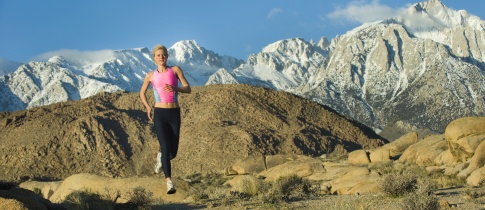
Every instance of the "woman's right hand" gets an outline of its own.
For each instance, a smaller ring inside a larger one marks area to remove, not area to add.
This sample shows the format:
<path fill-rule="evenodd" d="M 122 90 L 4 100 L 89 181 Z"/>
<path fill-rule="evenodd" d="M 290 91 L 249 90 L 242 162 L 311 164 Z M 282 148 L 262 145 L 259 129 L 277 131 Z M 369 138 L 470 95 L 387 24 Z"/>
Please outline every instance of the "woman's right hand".
<path fill-rule="evenodd" d="M 150 121 L 151 122 L 153 122 L 153 119 L 151 114 L 151 110 L 152 108 L 148 106 L 147 109 L 147 114 Z"/>

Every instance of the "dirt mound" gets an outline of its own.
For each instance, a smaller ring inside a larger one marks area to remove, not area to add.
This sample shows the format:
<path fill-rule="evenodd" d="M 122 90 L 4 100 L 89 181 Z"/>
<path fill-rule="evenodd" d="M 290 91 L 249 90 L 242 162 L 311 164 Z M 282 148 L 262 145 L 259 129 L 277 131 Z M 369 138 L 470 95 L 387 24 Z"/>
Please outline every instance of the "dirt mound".
<path fill-rule="evenodd" d="M 197 172 L 220 171 L 236 161 L 251 155 L 300 154 L 315 156 L 332 152 L 347 152 L 362 148 L 368 149 L 380 146 L 388 142 L 370 129 L 346 116 L 342 116 L 329 108 L 288 93 L 279 91 L 245 85 L 213 85 L 193 88 L 192 94 L 181 94 L 179 100 L 182 106 L 182 124 L 179 155 L 173 161 L 173 176 L 183 176 Z M 24 180 L 28 179 L 45 180 L 63 179 L 73 174 L 82 173 L 92 173 L 113 177 L 146 176 L 151 175 L 158 145 L 152 126 L 137 93 L 120 92 L 116 93 L 102 93 L 82 100 L 59 103 L 27 110 L 0 114 L 0 180 Z"/>

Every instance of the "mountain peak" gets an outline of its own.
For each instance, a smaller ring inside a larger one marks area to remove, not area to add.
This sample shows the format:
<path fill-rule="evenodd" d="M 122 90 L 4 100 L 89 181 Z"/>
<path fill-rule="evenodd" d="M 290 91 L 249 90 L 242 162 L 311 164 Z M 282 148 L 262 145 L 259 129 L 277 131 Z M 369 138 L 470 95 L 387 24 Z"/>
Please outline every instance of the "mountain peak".
<path fill-rule="evenodd" d="M 469 14 L 466 11 L 462 10 L 455 11 L 447 7 L 439 0 L 428 0 L 430 1 L 415 4 L 409 8 L 407 13 L 402 16 L 401 20 L 404 24 L 411 32 L 420 31 L 433 31 L 442 29 L 446 28 L 463 27 L 469 26 L 476 30 L 483 30 L 485 25 L 484 21 L 480 20 L 480 18 Z"/>

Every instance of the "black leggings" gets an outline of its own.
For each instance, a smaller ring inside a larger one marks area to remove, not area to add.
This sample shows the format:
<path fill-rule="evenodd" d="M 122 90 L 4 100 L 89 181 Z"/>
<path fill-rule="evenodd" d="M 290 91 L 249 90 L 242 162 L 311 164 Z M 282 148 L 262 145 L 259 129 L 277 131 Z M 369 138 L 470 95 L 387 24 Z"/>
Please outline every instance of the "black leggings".
<path fill-rule="evenodd" d="M 154 113 L 154 125 L 157 136 L 160 146 L 160 150 L 162 154 L 162 165 L 164 173 L 166 178 L 171 177 L 171 160 L 176 157 L 178 151 L 181 120 L 180 115 L 180 108 L 155 108 Z"/>

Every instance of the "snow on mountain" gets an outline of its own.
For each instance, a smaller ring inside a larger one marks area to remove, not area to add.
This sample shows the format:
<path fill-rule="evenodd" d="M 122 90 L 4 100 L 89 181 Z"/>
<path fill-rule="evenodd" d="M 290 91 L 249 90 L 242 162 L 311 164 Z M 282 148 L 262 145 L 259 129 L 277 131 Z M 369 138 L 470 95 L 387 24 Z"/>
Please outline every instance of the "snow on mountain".
<path fill-rule="evenodd" d="M 409 10 L 420 17 L 426 17 L 443 27 L 430 27 L 429 23 L 423 21 L 423 27 L 415 24 L 411 31 L 407 25 L 395 19 L 366 24 L 331 41 L 332 47 L 328 63 L 319 73 L 315 80 L 302 90 L 301 95 L 329 106 L 344 114 L 348 114 L 363 123 L 378 130 L 383 129 L 388 125 L 401 120 L 423 128 L 428 128 L 435 131 L 443 131 L 447 123 L 458 117 L 484 115 L 485 76 L 483 51 L 485 46 L 483 29 L 473 29 L 468 21 L 476 22 L 475 18 L 467 19 L 464 11 L 456 12 L 448 9 L 439 0 L 430 1 L 413 5 Z M 437 37 L 445 37 L 440 42 L 416 34 L 432 33 Z M 458 25 L 457 17 L 463 17 L 462 21 Z"/>
<path fill-rule="evenodd" d="M 232 84 L 247 84 L 291 92 L 326 105 L 343 114 L 347 114 L 366 125 L 379 131 L 396 122 L 404 122 L 416 127 L 441 132 L 450 121 L 459 117 L 485 115 L 485 22 L 463 10 L 457 11 L 449 9 L 438 0 L 430 0 L 426 2 L 414 4 L 400 17 L 367 23 L 332 39 L 330 43 L 324 37 L 317 43 L 296 38 L 277 41 L 267 46 L 259 53 L 250 55 L 246 62 L 227 56 L 221 56 L 200 46 L 194 40 L 180 41 L 169 48 L 169 65 L 180 65 L 191 85 Z M 139 91 L 144 75 L 155 68 L 150 51 L 146 48 L 90 53 L 70 53 L 49 57 L 47 62 L 32 62 L 22 65 L 14 72 L 0 77 L 1 111 L 8 111 L 28 108 L 66 100 L 76 100 L 104 91 Z"/>
<path fill-rule="evenodd" d="M 299 38 L 292 39 L 282 40 L 271 44 L 262 49 L 262 52 L 250 55 L 247 62 L 231 71 L 219 71 L 209 78 L 206 85 L 215 84 L 226 84 L 241 83 L 271 88 L 295 93 L 295 89 L 308 81 L 324 64 L 326 59 L 327 53 L 321 46 L 329 42 L 323 37 L 319 44 L 312 43 Z"/>
<path fill-rule="evenodd" d="M 219 70 L 209 80 L 207 84 L 226 84 L 241 83 L 266 87 L 291 92 L 329 106 L 341 113 L 349 115 L 377 131 L 381 130 L 398 121 L 405 122 L 418 127 L 442 132 L 447 123 L 459 117 L 481 115 L 485 114 L 485 90 L 484 61 L 485 45 L 484 22 L 477 17 L 469 15 L 466 11 L 455 11 L 448 8 L 438 0 L 431 0 L 413 5 L 400 17 L 364 24 L 340 36 L 335 37 L 329 44 L 324 38 L 316 45 L 300 39 L 291 39 L 279 41 L 265 47 L 261 53 L 251 55 L 246 63 L 233 70 Z"/>
<path fill-rule="evenodd" d="M 244 61 L 226 55 L 221 56 L 214 52 L 201 47 L 193 40 L 187 40 L 178 42 L 168 49 L 169 57 L 167 62 L 171 65 L 177 65 L 181 67 L 190 85 L 199 86 L 204 85 L 208 81 L 209 77 L 215 73 L 220 69 L 232 70 L 242 64 Z"/>
<path fill-rule="evenodd" d="M 147 72 L 155 70 L 156 66 L 153 61 L 151 52 L 146 48 L 118 50 L 107 50 L 92 52 L 83 52 L 72 50 L 64 50 L 43 55 L 47 61 L 30 62 L 21 66 L 14 72 L 0 77 L 0 93 L 4 99 L 0 104 L 0 111 L 10 111 L 24 109 L 69 100 L 76 100 L 94 95 L 100 92 L 128 91 L 137 92 L 141 86 Z M 206 83 L 209 77 L 221 68 L 232 69 L 240 65 L 244 61 L 227 56 L 220 56 L 212 51 L 207 50 L 197 45 L 196 41 L 182 41 L 169 48 L 169 65 L 178 65 L 182 67 L 191 85 L 202 85 Z"/>
<path fill-rule="evenodd" d="M 11 73 L 17 69 L 18 67 L 22 65 L 22 63 L 11 61 L 4 59 L 0 58 L 0 76 L 5 75 Z"/>

